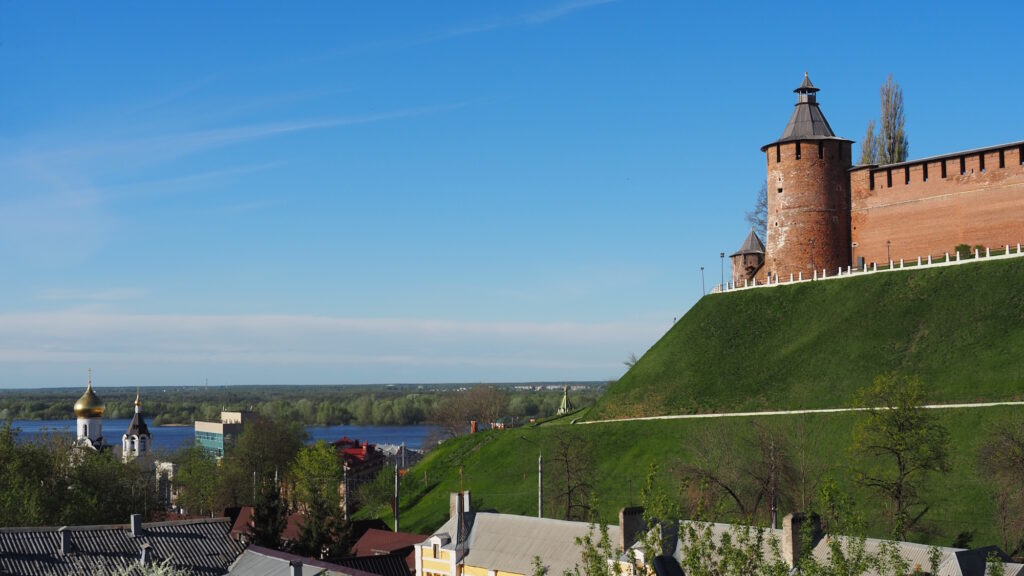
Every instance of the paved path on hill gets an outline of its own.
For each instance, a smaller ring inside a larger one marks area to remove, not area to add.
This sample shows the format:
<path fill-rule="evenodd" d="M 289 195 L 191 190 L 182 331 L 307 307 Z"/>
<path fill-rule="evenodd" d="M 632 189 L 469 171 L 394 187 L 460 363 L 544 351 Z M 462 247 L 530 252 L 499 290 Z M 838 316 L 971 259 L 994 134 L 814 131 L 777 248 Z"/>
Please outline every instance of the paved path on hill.
<path fill-rule="evenodd" d="M 849 408 L 808 409 L 776 411 L 698 414 L 671 415 L 588 421 L 572 422 L 576 424 L 593 424 L 636 421 L 671 420 L 676 419 L 692 419 L 750 417 L 777 416 L 807 414 L 821 414 L 865 411 L 869 408 L 850 407 Z M 925 405 L 925 409 L 965 409 L 1004 406 L 1024 406 L 1024 401 L 1009 401 L 1003 402 Z"/>

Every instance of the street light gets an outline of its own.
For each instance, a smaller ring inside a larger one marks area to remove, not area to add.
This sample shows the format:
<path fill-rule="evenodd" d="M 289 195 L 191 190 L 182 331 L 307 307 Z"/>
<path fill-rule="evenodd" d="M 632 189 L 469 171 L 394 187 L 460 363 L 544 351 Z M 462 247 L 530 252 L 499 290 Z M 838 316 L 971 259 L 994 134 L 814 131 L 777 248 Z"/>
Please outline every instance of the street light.
<path fill-rule="evenodd" d="M 720 291 L 724 291 L 724 252 L 720 252 L 721 272 L 720 287 Z"/>
<path fill-rule="evenodd" d="M 886 242 L 887 252 L 887 261 L 890 262 L 890 267 L 892 262 L 890 252 L 891 240 L 887 240 Z"/>
<path fill-rule="evenodd" d="M 810 255 L 812 270 L 812 272 L 816 272 L 816 270 L 814 262 L 814 248 L 815 240 L 811 238 L 810 243 L 811 246 Z"/>
<path fill-rule="evenodd" d="M 542 448 L 540 444 L 527 438 L 524 436 L 520 435 L 520 439 L 532 444 L 538 446 L 538 518 L 542 518 L 543 506 L 542 472 Z"/>
<path fill-rule="evenodd" d="M 702 296 L 706 294 L 704 276 L 704 266 L 700 266 L 701 276 L 701 280 Z"/>

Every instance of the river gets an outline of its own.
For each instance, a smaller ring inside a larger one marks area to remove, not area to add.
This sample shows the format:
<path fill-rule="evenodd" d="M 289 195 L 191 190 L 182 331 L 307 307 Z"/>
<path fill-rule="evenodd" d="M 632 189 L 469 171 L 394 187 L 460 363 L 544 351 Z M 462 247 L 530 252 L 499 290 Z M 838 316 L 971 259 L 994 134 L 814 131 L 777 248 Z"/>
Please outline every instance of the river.
<path fill-rule="evenodd" d="M 336 425 L 334 426 L 307 426 L 308 442 L 312 443 L 321 440 L 330 442 L 345 436 L 374 444 L 400 444 L 404 442 L 409 449 L 420 449 L 431 434 L 438 429 L 433 425 L 377 426 Z M 194 442 L 194 429 L 193 425 L 181 426 L 150 426 L 154 450 L 172 452 Z M 76 428 L 76 420 L 14 420 L 12 426 L 20 429 L 19 440 L 33 440 L 48 432 L 74 435 Z M 131 419 L 104 419 L 103 424 L 104 437 L 107 443 L 120 445 L 121 439 Z"/>

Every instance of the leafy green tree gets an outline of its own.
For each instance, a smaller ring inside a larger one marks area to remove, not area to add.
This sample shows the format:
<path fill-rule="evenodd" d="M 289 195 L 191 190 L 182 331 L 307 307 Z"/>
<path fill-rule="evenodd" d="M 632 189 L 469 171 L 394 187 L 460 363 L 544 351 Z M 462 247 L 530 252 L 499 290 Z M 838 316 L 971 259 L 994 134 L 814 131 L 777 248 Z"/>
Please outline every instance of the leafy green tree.
<path fill-rule="evenodd" d="M 346 554 L 350 538 L 349 526 L 343 519 L 339 489 L 343 478 L 343 470 L 340 458 L 328 443 L 320 441 L 313 445 L 305 447 L 298 452 L 290 472 L 295 483 L 296 497 L 304 516 L 297 551 L 321 559 L 334 557 Z"/>
<path fill-rule="evenodd" d="M 246 474 L 251 478 L 254 472 L 258 484 L 269 480 L 286 472 L 299 451 L 303 447 L 307 437 L 306 432 L 300 421 L 273 417 L 260 417 L 246 423 L 233 448 L 233 456 L 237 458 Z"/>
<path fill-rule="evenodd" d="M 174 458 L 178 465 L 174 480 L 179 490 L 178 504 L 192 514 L 207 515 L 213 512 L 219 472 L 215 459 L 205 450 L 198 446 L 193 445 L 182 449 Z"/>
<path fill-rule="evenodd" d="M 52 523 L 58 513 L 59 502 L 54 498 L 67 491 L 66 484 L 56 466 L 56 460 L 49 455 L 41 443 L 18 443 L 17 438 L 18 432 L 8 421 L 0 425 L 0 526 L 31 526 Z"/>
<path fill-rule="evenodd" d="M 888 500 L 893 535 L 904 541 L 907 534 L 927 511 L 928 507 L 920 495 L 920 489 L 929 474 L 935 472 L 948 472 L 950 468 L 948 448 L 950 436 L 933 411 L 925 409 L 925 394 L 919 379 L 894 375 L 877 376 L 872 384 L 858 393 L 857 405 L 867 411 L 854 430 L 853 450 L 861 456 L 859 468 L 855 470 L 855 477 L 862 484 L 875 490 Z"/>

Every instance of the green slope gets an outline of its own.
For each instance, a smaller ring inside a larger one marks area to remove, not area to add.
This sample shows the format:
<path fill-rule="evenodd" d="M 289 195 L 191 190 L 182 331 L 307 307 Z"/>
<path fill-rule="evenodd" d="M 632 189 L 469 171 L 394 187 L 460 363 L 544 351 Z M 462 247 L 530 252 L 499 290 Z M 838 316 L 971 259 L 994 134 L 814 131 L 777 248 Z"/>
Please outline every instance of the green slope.
<path fill-rule="evenodd" d="M 877 374 L 893 371 L 920 376 L 933 402 L 967 402 L 1024 398 L 1024 258 L 934 269 L 883 273 L 856 278 L 743 291 L 705 296 L 662 337 L 620 380 L 611 386 L 587 417 L 593 419 L 670 414 L 848 406 L 856 390 L 871 382 Z"/>
<path fill-rule="evenodd" d="M 559 517 L 552 500 L 559 484 L 552 458 L 556 437 L 570 429 L 586 434 L 592 449 L 595 502 L 603 522 L 617 523 L 617 509 L 640 501 L 640 490 L 652 462 L 668 470 L 689 459 L 694 437 L 710 435 L 726 438 L 740 452 L 750 450 L 738 439 L 749 433 L 753 422 L 775 426 L 793 438 L 805 438 L 809 475 L 813 483 L 830 473 L 866 516 L 871 536 L 888 537 L 888 528 L 882 515 L 883 503 L 876 494 L 852 483 L 850 443 L 853 426 L 860 414 L 842 413 L 766 417 L 614 422 L 585 425 L 557 425 L 485 432 L 449 440 L 428 454 L 403 480 L 401 530 L 429 534 L 448 518 L 448 494 L 461 488 L 472 490 L 474 508 L 526 515 L 536 515 L 537 445 L 545 447 L 546 516 Z M 994 504 L 987 487 L 974 471 L 978 447 L 989 427 L 1007 418 L 1024 418 L 1024 406 L 942 410 L 937 413 L 950 433 L 951 473 L 932 477 L 921 494 L 931 507 L 919 529 L 909 536 L 915 541 L 949 545 L 962 532 L 973 532 L 975 545 L 1000 543 Z M 677 493 L 678 482 L 667 472 L 658 476 L 658 482 L 671 493 Z M 799 506 L 787 501 L 779 516 Z M 726 521 L 736 519 L 723 512 L 716 519 Z"/>

